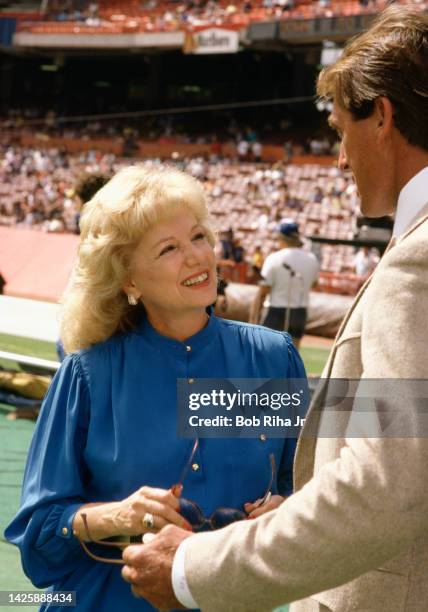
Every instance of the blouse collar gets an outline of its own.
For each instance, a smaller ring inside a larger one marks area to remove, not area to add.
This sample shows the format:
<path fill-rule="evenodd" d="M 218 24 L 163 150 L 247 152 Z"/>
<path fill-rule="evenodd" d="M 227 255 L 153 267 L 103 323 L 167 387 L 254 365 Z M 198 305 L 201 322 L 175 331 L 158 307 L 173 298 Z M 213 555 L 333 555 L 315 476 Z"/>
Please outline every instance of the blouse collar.
<path fill-rule="evenodd" d="M 189 346 L 193 349 L 197 349 L 205 347 L 213 341 L 218 331 L 218 320 L 213 312 L 213 308 L 211 307 L 206 309 L 209 316 L 206 326 L 200 331 L 183 341 L 179 341 L 160 334 L 151 324 L 145 315 L 139 325 L 135 330 L 135 333 L 141 334 L 151 342 L 151 343 L 167 349 L 182 348 Z"/>

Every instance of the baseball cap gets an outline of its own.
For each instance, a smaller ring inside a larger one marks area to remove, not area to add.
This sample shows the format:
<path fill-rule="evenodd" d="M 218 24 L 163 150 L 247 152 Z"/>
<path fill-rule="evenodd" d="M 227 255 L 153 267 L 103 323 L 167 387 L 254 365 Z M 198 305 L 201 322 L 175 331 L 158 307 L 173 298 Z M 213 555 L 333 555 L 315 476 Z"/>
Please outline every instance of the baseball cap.
<path fill-rule="evenodd" d="M 299 227 L 297 223 L 292 219 L 284 219 L 278 224 L 277 231 L 287 237 L 293 237 L 299 235 Z"/>

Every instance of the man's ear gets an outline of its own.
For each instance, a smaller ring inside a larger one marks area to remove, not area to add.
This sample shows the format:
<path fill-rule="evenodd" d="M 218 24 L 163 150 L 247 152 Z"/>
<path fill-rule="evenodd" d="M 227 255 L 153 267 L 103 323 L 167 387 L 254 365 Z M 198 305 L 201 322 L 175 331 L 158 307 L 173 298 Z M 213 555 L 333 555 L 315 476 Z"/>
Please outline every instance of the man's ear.
<path fill-rule="evenodd" d="M 391 133 L 394 126 L 394 109 L 391 101 L 387 97 L 381 96 L 375 100 L 374 116 L 379 137 L 383 139 L 387 138 Z"/>

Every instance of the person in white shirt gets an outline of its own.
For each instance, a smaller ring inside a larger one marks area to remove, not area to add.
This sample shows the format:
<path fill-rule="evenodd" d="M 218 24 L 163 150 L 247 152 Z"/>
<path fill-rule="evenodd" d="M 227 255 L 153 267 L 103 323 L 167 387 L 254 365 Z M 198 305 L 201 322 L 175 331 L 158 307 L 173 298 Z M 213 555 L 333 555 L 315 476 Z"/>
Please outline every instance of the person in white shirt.
<path fill-rule="evenodd" d="M 249 150 L 249 142 L 244 139 L 242 139 L 238 142 L 237 147 L 237 152 L 239 161 L 247 161 L 247 158 Z"/>
<path fill-rule="evenodd" d="M 262 157 L 263 148 L 262 144 L 258 141 L 256 141 L 252 143 L 251 148 L 252 155 L 255 162 L 260 162 Z"/>
<path fill-rule="evenodd" d="M 265 299 L 269 294 L 270 302 L 263 325 L 279 331 L 288 331 L 292 337 L 294 345 L 298 348 L 305 329 L 309 299 L 309 292 L 318 279 L 319 271 L 319 264 L 315 255 L 303 249 L 298 226 L 292 219 L 285 219 L 278 226 L 278 236 L 279 250 L 271 254 L 266 258 L 261 273 L 263 279 L 260 285 L 258 294 L 252 306 L 250 317 L 250 322 L 255 323 L 259 322 L 260 312 Z"/>
<path fill-rule="evenodd" d="M 362 277 L 368 277 L 374 270 L 380 259 L 378 253 L 374 250 L 366 246 L 360 248 L 355 256 L 354 261 L 355 273 Z"/>

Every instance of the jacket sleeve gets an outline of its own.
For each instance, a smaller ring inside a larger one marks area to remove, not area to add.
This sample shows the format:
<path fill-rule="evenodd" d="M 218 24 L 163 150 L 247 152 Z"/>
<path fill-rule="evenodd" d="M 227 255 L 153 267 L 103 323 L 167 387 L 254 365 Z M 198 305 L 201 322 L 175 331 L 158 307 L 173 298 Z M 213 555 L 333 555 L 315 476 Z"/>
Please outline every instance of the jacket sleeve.
<path fill-rule="evenodd" d="M 185 570 L 191 592 L 200 607 L 206 612 L 233 610 L 237 612 L 258 612 L 270 610 L 279 605 L 332 589 L 381 566 L 385 562 L 406 553 L 417 540 L 426 540 L 427 531 L 428 499 L 426 476 L 428 469 L 428 439 L 420 436 L 405 438 L 349 438 L 337 459 L 325 464 L 307 484 L 277 509 L 253 521 L 243 521 L 216 532 L 191 536 L 186 547 Z M 425 236 L 423 241 L 411 240 L 405 258 L 398 246 L 388 253 L 388 259 L 373 279 L 370 289 L 370 310 L 363 313 L 361 342 L 364 378 L 428 378 L 428 361 L 426 357 L 428 342 L 428 277 L 426 269 L 428 248 Z"/>
<path fill-rule="evenodd" d="M 63 363 L 53 380 L 45 398 L 31 443 L 24 478 L 20 510 L 5 531 L 6 538 L 20 549 L 23 568 L 26 574 L 37 587 L 46 587 L 74 570 L 77 566 L 87 562 L 85 554 L 72 534 L 71 524 L 76 511 L 85 501 L 85 483 L 87 472 L 83 458 L 89 415 L 89 392 L 81 367 L 78 355 L 70 355 Z"/>

